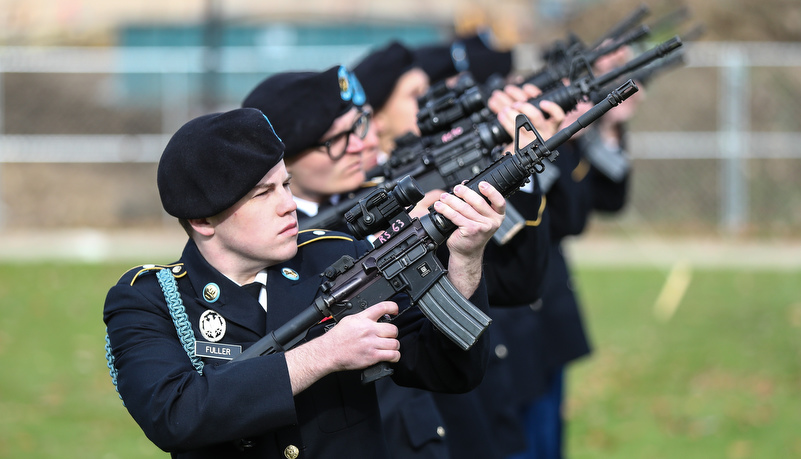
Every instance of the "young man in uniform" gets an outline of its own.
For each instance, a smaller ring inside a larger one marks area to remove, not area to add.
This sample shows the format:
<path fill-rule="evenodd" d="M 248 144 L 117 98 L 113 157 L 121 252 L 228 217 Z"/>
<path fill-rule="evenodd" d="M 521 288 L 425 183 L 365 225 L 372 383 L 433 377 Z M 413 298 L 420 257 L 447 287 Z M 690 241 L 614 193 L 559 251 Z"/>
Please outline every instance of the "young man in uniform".
<path fill-rule="evenodd" d="M 369 247 L 338 233 L 298 233 L 295 202 L 290 191 L 291 178 L 283 162 L 284 146 L 267 118 L 257 109 L 239 109 L 224 113 L 207 115 L 191 120 L 176 132 L 163 152 L 158 171 L 158 188 L 165 211 L 178 218 L 190 237 L 178 262 L 167 265 L 145 265 L 128 271 L 108 293 L 103 316 L 107 326 L 109 367 L 124 404 L 151 441 L 175 457 L 336 457 L 345 454 L 355 457 L 386 458 L 374 386 L 360 383 L 361 370 L 378 362 L 390 362 L 397 382 L 436 391 L 467 391 L 480 382 L 487 359 L 487 340 L 483 335 L 471 349 L 465 352 L 436 330 L 417 308 L 409 308 L 403 298 L 378 303 L 335 323 L 324 321 L 311 329 L 305 341 L 289 350 L 233 362 L 228 361 L 309 306 L 320 292 L 320 273 L 345 254 L 358 259 Z M 481 187 L 487 199 L 461 186 L 434 204 L 437 210 L 459 227 L 446 242 L 450 253 L 448 278 L 464 296 L 486 311 L 486 294 L 481 278 L 482 251 L 503 217 L 505 200 L 490 186 Z M 391 323 L 378 320 L 401 311 Z"/>

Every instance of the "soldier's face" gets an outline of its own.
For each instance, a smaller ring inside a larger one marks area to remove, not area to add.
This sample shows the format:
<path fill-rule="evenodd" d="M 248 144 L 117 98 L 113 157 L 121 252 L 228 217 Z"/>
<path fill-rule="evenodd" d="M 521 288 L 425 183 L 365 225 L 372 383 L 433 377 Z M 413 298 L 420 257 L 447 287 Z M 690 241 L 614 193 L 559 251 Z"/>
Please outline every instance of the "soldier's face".
<path fill-rule="evenodd" d="M 357 189 L 365 180 L 365 175 L 361 167 L 362 155 L 365 148 L 365 140 L 357 135 L 352 133 L 346 136 L 341 134 L 352 129 L 355 121 L 360 115 L 358 109 L 354 108 L 337 118 L 329 129 L 320 140 L 325 141 L 332 138 L 336 139 L 331 145 L 332 154 L 338 159 L 332 159 L 325 147 L 310 148 L 291 160 L 288 168 L 292 176 L 292 190 L 295 196 L 314 202 L 322 202 L 330 196 L 335 194 L 347 192 Z"/>
<path fill-rule="evenodd" d="M 429 87 L 429 82 L 427 74 L 419 68 L 413 68 L 402 75 L 398 80 L 391 94 L 380 111 L 375 114 L 376 121 L 380 128 L 379 134 L 382 140 L 382 149 L 389 152 L 394 146 L 394 139 L 409 132 L 419 135 L 420 131 L 417 125 L 417 116 L 419 109 L 418 98 L 425 94 Z"/>
<path fill-rule="evenodd" d="M 233 206 L 221 214 L 210 219 L 215 227 L 215 234 L 224 249 L 243 260 L 252 261 L 254 265 L 270 266 L 292 258 L 297 253 L 297 237 L 298 231 L 296 211 L 297 207 L 289 187 L 290 177 L 282 160 L 269 171 L 251 191 Z"/>

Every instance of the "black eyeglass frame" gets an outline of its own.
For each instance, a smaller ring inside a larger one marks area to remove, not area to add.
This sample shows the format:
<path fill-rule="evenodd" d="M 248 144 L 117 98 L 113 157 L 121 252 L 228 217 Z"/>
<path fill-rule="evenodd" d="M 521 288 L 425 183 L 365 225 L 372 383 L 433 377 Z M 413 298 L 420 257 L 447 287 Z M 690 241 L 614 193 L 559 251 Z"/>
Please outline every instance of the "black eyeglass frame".
<path fill-rule="evenodd" d="M 324 142 L 317 143 L 311 146 L 314 148 L 320 148 L 325 147 L 326 152 L 331 160 L 336 161 L 343 157 L 347 151 L 351 134 L 355 135 L 362 140 L 364 140 L 369 130 L 370 121 L 372 114 L 369 110 L 359 110 L 358 116 L 349 130 L 336 134 Z M 340 153 L 336 155 L 332 154 L 331 149 L 332 145 L 344 136 L 345 138 L 344 147 Z M 362 130 L 362 132 L 357 131 Z"/>

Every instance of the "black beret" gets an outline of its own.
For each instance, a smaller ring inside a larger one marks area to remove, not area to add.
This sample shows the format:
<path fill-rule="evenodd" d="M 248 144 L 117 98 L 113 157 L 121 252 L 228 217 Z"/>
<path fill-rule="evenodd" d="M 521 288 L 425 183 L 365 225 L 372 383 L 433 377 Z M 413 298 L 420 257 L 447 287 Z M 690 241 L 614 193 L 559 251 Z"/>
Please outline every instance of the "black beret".
<path fill-rule="evenodd" d="M 393 41 L 385 47 L 371 53 L 355 66 L 353 70 L 364 89 L 368 101 L 376 111 L 380 110 L 385 104 L 392 93 L 397 82 L 403 74 L 415 67 L 414 56 L 410 50 L 397 41 Z"/>
<path fill-rule="evenodd" d="M 250 191 L 283 157 L 284 146 L 266 116 L 257 109 L 248 108 L 201 116 L 186 123 L 171 137 L 159 161 L 157 176 L 157 182 L 162 204 L 167 213 L 178 218 L 188 219 L 212 217 L 229 208 Z"/>
<path fill-rule="evenodd" d="M 451 48 L 449 44 L 438 44 L 420 47 L 413 50 L 415 60 L 428 76 L 432 85 L 459 73 L 454 66 L 454 61 L 451 55 Z"/>
<path fill-rule="evenodd" d="M 348 111 L 354 106 L 362 106 L 365 102 L 364 92 L 357 78 L 343 66 L 336 66 L 321 72 L 289 72 L 272 75 L 263 81 L 244 99 L 242 106 L 256 108 L 262 111 L 272 122 L 276 132 L 283 140 L 285 145 L 285 156 L 289 158 L 315 145 L 332 125 L 335 119 Z"/>
<path fill-rule="evenodd" d="M 470 37 L 461 41 L 466 49 L 467 57 L 469 64 L 469 71 L 477 82 L 482 83 L 486 82 L 492 74 L 498 74 L 505 77 L 512 71 L 512 55 L 511 51 L 499 51 L 489 44 L 490 37 L 482 34 Z"/>
<path fill-rule="evenodd" d="M 478 83 L 485 83 L 490 76 L 497 73 L 504 77 L 512 71 L 512 55 L 510 51 L 500 51 L 486 43 L 492 39 L 484 34 L 480 34 L 466 38 L 456 40 L 449 44 L 439 45 L 431 45 L 418 48 L 413 51 L 416 60 L 428 75 L 432 85 L 464 71 L 469 71 Z"/>

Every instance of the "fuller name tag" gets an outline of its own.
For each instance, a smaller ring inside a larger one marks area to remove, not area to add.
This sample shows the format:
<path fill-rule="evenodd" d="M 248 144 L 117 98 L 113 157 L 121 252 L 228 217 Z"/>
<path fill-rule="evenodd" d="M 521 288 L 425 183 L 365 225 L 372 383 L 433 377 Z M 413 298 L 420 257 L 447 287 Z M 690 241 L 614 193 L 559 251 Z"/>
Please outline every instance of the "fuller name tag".
<path fill-rule="evenodd" d="M 201 357 L 223 359 L 230 360 L 241 354 L 243 348 L 239 345 L 231 345 L 219 343 L 196 341 L 195 346 L 195 355 Z"/>

